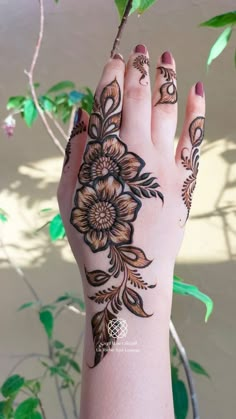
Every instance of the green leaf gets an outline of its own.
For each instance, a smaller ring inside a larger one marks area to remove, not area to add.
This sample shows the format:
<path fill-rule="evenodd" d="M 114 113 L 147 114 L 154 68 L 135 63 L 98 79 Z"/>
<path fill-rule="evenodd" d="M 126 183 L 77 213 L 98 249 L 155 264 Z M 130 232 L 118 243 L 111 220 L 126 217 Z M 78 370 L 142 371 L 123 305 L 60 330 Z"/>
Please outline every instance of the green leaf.
<path fill-rule="evenodd" d="M 14 398 L 10 398 L 6 400 L 0 402 L 0 419 L 9 419 L 13 418 L 13 414 L 12 416 L 13 411 L 13 407 L 12 407 L 14 400 Z"/>
<path fill-rule="evenodd" d="M 173 286 L 173 292 L 177 294 L 191 296 L 199 300 L 204 303 L 206 307 L 206 312 L 205 319 L 206 323 L 213 310 L 214 303 L 210 297 L 200 291 L 196 286 L 192 285 L 182 282 L 179 281 L 181 280 L 176 280 L 176 276 L 174 277 Z"/>
<path fill-rule="evenodd" d="M 41 96 L 38 98 L 39 102 L 39 103 L 41 107 L 44 111 L 52 112 L 54 110 L 55 106 L 55 105 L 54 101 L 47 96 Z"/>
<path fill-rule="evenodd" d="M 56 303 L 62 302 L 65 301 L 69 301 L 78 305 L 81 310 L 81 311 L 85 311 L 85 304 L 82 298 L 81 298 L 77 296 L 72 293 L 71 293 L 68 292 L 63 295 L 58 297 L 55 302 Z"/>
<path fill-rule="evenodd" d="M 69 383 L 73 384 L 74 382 L 74 381 L 70 375 L 62 368 L 57 366 L 56 367 L 52 366 L 54 367 L 50 367 L 49 369 L 51 373 L 51 375 L 55 375 L 55 374 L 59 376 Z"/>
<path fill-rule="evenodd" d="M 45 208 L 39 211 L 41 213 L 48 212 L 54 210 L 51 208 Z"/>
<path fill-rule="evenodd" d="M 62 94 L 57 95 L 54 100 L 55 100 L 56 105 L 58 106 L 66 103 L 67 105 L 68 103 L 69 98 L 68 94 L 64 93 L 60 93 Z"/>
<path fill-rule="evenodd" d="M 85 110 L 89 114 L 91 114 L 93 106 L 94 99 L 93 94 L 93 93 L 90 88 L 86 88 L 86 93 L 84 97 L 82 98 L 81 103 L 81 108 Z"/>
<path fill-rule="evenodd" d="M 207 62 L 207 66 L 209 67 L 213 60 L 217 58 L 222 52 L 226 47 L 228 43 L 232 33 L 232 27 L 229 27 L 225 29 L 217 39 L 210 51 Z"/>
<path fill-rule="evenodd" d="M 209 20 L 205 21 L 200 24 L 200 26 L 217 27 L 222 27 L 228 25 L 235 24 L 236 22 L 236 11 L 232 11 L 227 13 L 215 16 Z"/>
<path fill-rule="evenodd" d="M 236 69 L 236 49 L 235 51 L 234 58 L 234 63 Z"/>
<path fill-rule="evenodd" d="M 35 306 L 38 306 L 39 304 L 39 302 L 35 301 L 31 302 L 27 302 L 23 304 L 19 307 L 17 311 L 20 311 L 25 309 L 28 308 Z"/>
<path fill-rule="evenodd" d="M 70 89 L 74 89 L 76 84 L 71 81 L 65 80 L 67 81 L 62 81 L 52 86 L 47 92 L 47 93 L 51 93 L 56 92 L 61 90 Z"/>
<path fill-rule="evenodd" d="M 69 103 L 73 105 L 76 104 L 78 104 L 82 99 L 85 95 L 84 93 L 76 91 L 77 90 L 74 90 L 69 93 L 69 101 L 70 101 Z"/>
<path fill-rule="evenodd" d="M 38 399 L 34 398 L 28 398 L 18 405 L 15 412 L 14 419 L 35 419 L 38 417 L 36 416 L 35 418 L 35 411 L 39 404 L 39 403 Z"/>
<path fill-rule="evenodd" d="M 51 338 L 53 333 L 54 321 L 53 314 L 48 310 L 43 310 L 45 311 L 40 311 L 39 316 L 40 320 L 43 325 L 48 337 Z"/>
<path fill-rule="evenodd" d="M 153 5 L 157 0 L 141 0 L 140 3 L 140 4 L 137 11 L 138 11 L 139 14 L 141 14 Z"/>
<path fill-rule="evenodd" d="M 141 14 L 154 4 L 157 0 L 133 0 L 131 10 L 129 14 L 130 15 L 136 11 L 139 13 L 137 14 Z M 119 13 L 121 19 L 123 17 L 128 1 L 129 0 L 115 0 L 115 3 Z"/>
<path fill-rule="evenodd" d="M 9 110 L 12 109 L 18 109 L 22 107 L 23 103 L 24 102 L 26 98 L 23 96 L 12 96 L 14 97 L 10 97 L 8 100 L 6 108 Z"/>
<path fill-rule="evenodd" d="M 183 381 L 178 379 L 176 380 L 172 380 L 172 385 L 173 397 L 174 405 L 175 417 L 178 419 L 186 419 L 188 412 L 188 395 L 186 387 Z"/>
<path fill-rule="evenodd" d="M 31 127 L 33 123 L 37 118 L 38 114 L 38 112 L 32 99 L 26 99 L 24 102 L 24 119 L 28 127 Z"/>
<path fill-rule="evenodd" d="M 192 371 L 195 373 L 206 376 L 206 377 L 210 378 L 209 374 L 207 372 L 200 364 L 195 361 L 191 360 L 189 360 L 189 364 Z"/>
<path fill-rule="evenodd" d="M 58 214 L 50 221 L 49 228 L 49 234 L 52 241 L 57 241 L 55 240 L 63 239 L 65 236 L 66 235 L 64 226 L 60 214 Z"/>
<path fill-rule="evenodd" d="M 53 344 L 54 348 L 59 349 L 65 348 L 64 347 L 65 345 L 60 341 L 56 340 L 53 342 Z"/>
<path fill-rule="evenodd" d="M 73 359 L 69 359 L 69 363 L 71 366 L 76 372 L 81 373 L 81 370 L 79 364 Z"/>
<path fill-rule="evenodd" d="M 177 354 L 177 349 L 176 345 L 173 345 L 172 349 L 171 350 L 171 354 L 174 358 Z"/>
<path fill-rule="evenodd" d="M 28 388 L 29 389 L 35 394 L 33 395 L 37 395 L 41 390 L 41 385 L 40 381 L 39 381 L 36 379 L 31 379 L 33 380 L 29 380 L 25 381 L 24 387 Z"/>
<path fill-rule="evenodd" d="M 0 209 L 0 221 L 4 223 L 8 221 L 8 219 L 5 211 L 1 210 L 1 207 Z"/>
<path fill-rule="evenodd" d="M 38 82 L 36 82 L 33 84 L 35 88 L 36 88 L 40 87 L 40 83 Z"/>
<path fill-rule="evenodd" d="M 1 392 L 4 397 L 6 398 L 10 397 L 19 391 L 22 387 L 24 385 L 25 379 L 21 376 L 17 374 L 10 376 L 3 384 L 1 388 Z"/>

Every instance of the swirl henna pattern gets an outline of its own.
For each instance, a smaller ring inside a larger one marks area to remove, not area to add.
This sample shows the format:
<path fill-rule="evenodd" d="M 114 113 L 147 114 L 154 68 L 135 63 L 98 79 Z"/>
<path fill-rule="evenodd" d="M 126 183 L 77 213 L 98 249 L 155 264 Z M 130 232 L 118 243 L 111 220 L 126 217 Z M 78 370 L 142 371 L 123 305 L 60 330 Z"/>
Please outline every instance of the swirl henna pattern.
<path fill-rule="evenodd" d="M 144 65 L 147 65 L 149 68 L 150 63 L 148 57 L 144 55 L 140 55 L 136 57 L 133 62 L 133 67 L 140 71 L 141 75 L 139 81 L 140 84 L 143 85 L 147 85 L 148 83 L 147 81 L 145 84 L 141 82 L 143 81 L 148 74 L 147 70 L 145 69 Z"/>
<path fill-rule="evenodd" d="M 177 89 L 174 83 L 175 78 L 176 80 L 176 75 L 175 70 L 161 66 L 157 68 L 161 73 L 166 80 L 166 82 L 160 87 L 160 91 L 161 97 L 154 106 L 156 106 L 159 104 L 173 104 L 177 102 L 178 98 Z"/>
<path fill-rule="evenodd" d="M 68 141 L 65 150 L 65 158 L 63 168 L 64 172 L 66 168 L 69 168 L 68 164 L 70 159 L 71 151 L 71 141 L 73 137 L 86 131 L 86 126 L 83 120 L 80 122 L 78 121 L 74 126 L 72 130 Z M 81 111 L 80 109 L 79 109 L 78 114 L 79 112 L 81 117 Z M 78 118 L 79 119 L 80 119 L 80 117 Z"/>
<path fill-rule="evenodd" d="M 192 203 L 192 197 L 196 184 L 197 177 L 199 166 L 199 148 L 203 140 L 204 136 L 204 129 L 205 117 L 196 117 L 191 123 L 189 129 L 189 134 L 192 147 L 190 152 L 187 147 L 183 147 L 181 154 L 181 160 L 182 164 L 186 170 L 191 172 L 183 184 L 182 191 L 182 197 L 185 205 L 187 209 L 187 214 L 186 221 L 187 221 L 191 207 Z"/>
<path fill-rule="evenodd" d="M 90 139 L 85 149 L 83 161 L 78 177 L 81 186 L 77 189 L 71 214 L 71 223 L 83 236 L 85 242 L 95 254 L 108 249 L 108 256 L 110 267 L 107 271 L 97 270 L 89 271 L 85 268 L 85 273 L 88 283 L 93 287 L 99 287 L 107 283 L 112 278 L 120 278 L 120 283 L 98 291 L 89 298 L 98 304 L 103 306 L 101 310 L 94 314 L 91 321 L 95 353 L 93 368 L 99 364 L 117 339 L 108 335 L 108 324 L 110 320 L 119 322 L 117 315 L 124 306 L 133 314 L 140 317 L 146 318 L 152 315 L 145 312 L 142 297 L 132 287 L 144 290 L 152 289 L 157 285 L 150 285 L 142 279 L 140 270 L 149 266 L 152 261 L 147 258 L 143 250 L 132 245 L 133 241 L 134 224 L 142 205 L 141 199 L 147 198 L 158 197 L 163 204 L 164 199 L 157 179 L 148 172 L 142 173 L 145 166 L 144 160 L 134 153 L 129 151 L 126 144 L 122 142 L 118 135 L 121 122 L 121 113 L 118 109 L 121 103 L 121 94 L 119 85 L 116 79 L 103 88 L 99 101 L 95 100 L 89 124 L 88 131 Z"/>

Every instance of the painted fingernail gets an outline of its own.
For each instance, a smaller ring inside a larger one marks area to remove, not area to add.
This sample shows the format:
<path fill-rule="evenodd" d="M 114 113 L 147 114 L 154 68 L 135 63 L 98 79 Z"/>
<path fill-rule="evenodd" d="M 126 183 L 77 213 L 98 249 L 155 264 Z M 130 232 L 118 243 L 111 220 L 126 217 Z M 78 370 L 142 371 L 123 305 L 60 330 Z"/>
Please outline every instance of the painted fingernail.
<path fill-rule="evenodd" d="M 113 59 L 117 59 L 123 61 L 124 62 L 123 56 L 120 54 L 118 53 L 114 55 Z"/>
<path fill-rule="evenodd" d="M 74 126 L 78 124 L 81 118 L 82 114 L 82 109 L 80 108 L 79 107 L 75 114 L 74 121 Z"/>
<path fill-rule="evenodd" d="M 197 82 L 195 86 L 195 91 L 196 95 L 198 95 L 202 97 L 204 96 L 204 87 L 202 82 Z"/>
<path fill-rule="evenodd" d="M 172 64 L 172 56 L 170 52 L 167 51 L 163 53 L 161 57 L 161 60 L 163 64 Z"/>
<path fill-rule="evenodd" d="M 136 46 L 134 52 L 137 53 L 145 54 L 147 53 L 147 49 L 144 45 L 140 44 Z"/>

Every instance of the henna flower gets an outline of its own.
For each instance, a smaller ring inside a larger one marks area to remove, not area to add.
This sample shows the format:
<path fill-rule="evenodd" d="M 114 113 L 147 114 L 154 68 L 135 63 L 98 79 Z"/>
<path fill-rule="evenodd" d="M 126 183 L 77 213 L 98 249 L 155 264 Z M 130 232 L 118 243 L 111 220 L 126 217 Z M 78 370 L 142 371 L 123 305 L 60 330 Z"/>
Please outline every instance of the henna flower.
<path fill-rule="evenodd" d="M 132 197 L 130 193 L 124 192 L 123 185 L 111 176 L 95 181 L 94 186 L 84 186 L 77 190 L 75 197 L 75 206 L 72 211 L 71 216 L 71 223 L 80 233 L 84 234 L 84 240 L 89 245 L 93 252 L 97 252 L 106 249 L 112 244 L 117 245 L 130 244 L 132 239 L 133 229 L 131 222 L 135 220 L 141 205 L 140 201 Z"/>
<path fill-rule="evenodd" d="M 125 182 L 131 181 L 138 175 L 145 164 L 143 160 L 135 154 L 127 151 L 127 146 L 115 136 L 109 136 L 102 142 L 98 142 L 96 141 L 88 143 L 84 156 L 84 162 L 80 168 L 79 177 L 80 184 L 88 184 L 96 179 L 111 175 L 117 178 L 121 179 Z"/>

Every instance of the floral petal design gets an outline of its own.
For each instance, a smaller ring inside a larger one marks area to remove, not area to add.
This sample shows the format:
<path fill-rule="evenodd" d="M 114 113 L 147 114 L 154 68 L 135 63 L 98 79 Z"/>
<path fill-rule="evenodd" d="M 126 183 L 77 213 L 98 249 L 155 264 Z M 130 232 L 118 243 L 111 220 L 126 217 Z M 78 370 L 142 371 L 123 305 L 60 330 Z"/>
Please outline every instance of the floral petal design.
<path fill-rule="evenodd" d="M 97 113 L 92 113 L 90 117 L 88 131 L 90 138 L 94 139 L 98 139 L 101 137 L 102 125 L 102 116 Z"/>
<path fill-rule="evenodd" d="M 133 230 L 132 225 L 127 222 L 116 222 L 109 234 L 111 242 L 117 245 L 125 244 L 129 244 L 131 241 L 132 234 Z"/>
<path fill-rule="evenodd" d="M 120 219 L 124 220 L 125 221 L 133 221 L 136 219 L 137 215 L 138 212 L 141 207 L 141 204 L 139 200 L 134 198 L 131 194 L 127 193 L 124 193 L 116 199 L 116 204 L 118 208 Z"/>
<path fill-rule="evenodd" d="M 104 118 L 105 117 L 106 117 L 116 110 L 118 107 L 121 101 L 121 95 L 120 88 L 116 79 L 106 86 L 104 88 L 101 95 L 100 99 L 100 103 Z"/>
<path fill-rule="evenodd" d="M 113 200 L 122 193 L 123 189 L 123 187 L 120 182 L 117 181 L 114 177 L 110 176 L 109 177 L 99 180 L 95 182 L 95 188 L 100 199 L 103 200 Z"/>
<path fill-rule="evenodd" d="M 94 204 L 94 202 L 98 201 L 97 196 L 95 191 L 92 187 L 88 186 L 85 186 L 78 190 L 77 191 L 75 197 L 75 206 L 76 206 L 82 209 L 86 210 Z"/>
<path fill-rule="evenodd" d="M 127 180 L 131 180 L 135 178 L 139 173 L 144 166 L 145 165 L 144 161 L 135 154 L 133 153 L 127 153 L 120 159 L 120 163 L 122 168 L 122 173 L 123 177 Z"/>
<path fill-rule="evenodd" d="M 103 131 L 103 136 L 110 134 L 119 130 L 120 129 L 121 121 L 121 112 L 120 112 L 118 113 L 117 113 L 108 117 L 104 124 Z"/>
<path fill-rule="evenodd" d="M 106 138 L 103 143 L 103 151 L 106 156 L 109 156 L 113 158 L 114 159 L 118 160 L 125 154 L 127 149 L 125 144 L 120 141 L 117 136 L 112 136 Z"/>
<path fill-rule="evenodd" d="M 91 166 L 85 163 L 81 166 L 78 177 L 81 184 L 85 184 L 89 183 L 92 179 L 91 178 Z"/>
<path fill-rule="evenodd" d="M 107 245 L 108 236 L 107 232 L 99 231 L 95 230 L 91 230 L 86 233 L 85 238 L 86 243 L 92 248 L 92 250 L 96 252 L 96 251 L 100 250 L 100 251 L 105 249 Z"/>
<path fill-rule="evenodd" d="M 88 222 L 87 215 L 86 211 L 80 209 L 80 208 L 76 208 L 72 210 L 71 217 L 71 221 L 74 226 L 83 234 L 89 231 L 90 227 Z"/>
<path fill-rule="evenodd" d="M 87 164 L 91 164 L 92 162 L 100 157 L 101 153 L 102 147 L 101 143 L 97 142 L 94 141 L 87 144 L 86 149 L 84 155 L 84 160 Z"/>

